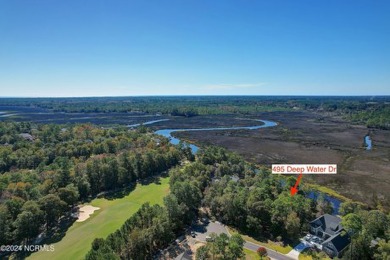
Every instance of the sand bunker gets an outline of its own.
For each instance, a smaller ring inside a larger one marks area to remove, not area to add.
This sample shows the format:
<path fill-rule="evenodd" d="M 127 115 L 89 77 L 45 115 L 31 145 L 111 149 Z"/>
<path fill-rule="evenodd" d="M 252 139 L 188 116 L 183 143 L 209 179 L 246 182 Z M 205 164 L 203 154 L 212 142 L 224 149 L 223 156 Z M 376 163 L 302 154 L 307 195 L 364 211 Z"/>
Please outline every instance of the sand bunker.
<path fill-rule="evenodd" d="M 99 210 L 101 208 L 97 207 L 94 207 L 90 205 L 84 205 L 86 206 L 82 206 L 79 210 L 78 219 L 77 218 L 76 222 L 82 222 L 89 218 L 94 212 L 95 210 Z"/>

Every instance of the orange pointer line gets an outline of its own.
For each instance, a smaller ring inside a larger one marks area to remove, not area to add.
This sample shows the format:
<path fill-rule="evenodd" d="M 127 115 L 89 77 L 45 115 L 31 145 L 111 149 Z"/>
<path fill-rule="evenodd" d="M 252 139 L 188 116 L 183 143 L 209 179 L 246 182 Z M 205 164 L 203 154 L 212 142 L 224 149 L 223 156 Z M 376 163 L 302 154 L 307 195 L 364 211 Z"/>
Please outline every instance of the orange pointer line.
<path fill-rule="evenodd" d="M 295 187 L 291 187 L 290 190 L 291 197 L 292 196 L 294 196 L 298 191 L 297 187 L 299 184 L 302 177 L 303 173 L 301 172 L 298 177 L 294 186 Z"/>

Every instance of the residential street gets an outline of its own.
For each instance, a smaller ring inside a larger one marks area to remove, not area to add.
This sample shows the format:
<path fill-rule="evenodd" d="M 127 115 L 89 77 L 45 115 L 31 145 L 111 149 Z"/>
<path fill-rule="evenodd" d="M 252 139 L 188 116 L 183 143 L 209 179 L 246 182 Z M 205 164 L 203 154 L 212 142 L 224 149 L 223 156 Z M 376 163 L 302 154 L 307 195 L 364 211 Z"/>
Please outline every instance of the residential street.
<path fill-rule="evenodd" d="M 218 222 L 209 222 L 208 224 L 200 225 L 193 226 L 192 229 L 196 234 L 196 239 L 203 242 L 206 242 L 206 237 L 209 236 L 213 233 L 219 234 L 224 233 L 230 236 L 230 234 L 226 228 L 225 226 Z M 267 248 L 268 255 L 271 259 L 280 260 L 288 260 L 297 259 L 277 252 L 271 249 Z M 257 251 L 260 245 L 258 245 L 248 241 L 246 241 L 243 247 L 252 251 Z"/>

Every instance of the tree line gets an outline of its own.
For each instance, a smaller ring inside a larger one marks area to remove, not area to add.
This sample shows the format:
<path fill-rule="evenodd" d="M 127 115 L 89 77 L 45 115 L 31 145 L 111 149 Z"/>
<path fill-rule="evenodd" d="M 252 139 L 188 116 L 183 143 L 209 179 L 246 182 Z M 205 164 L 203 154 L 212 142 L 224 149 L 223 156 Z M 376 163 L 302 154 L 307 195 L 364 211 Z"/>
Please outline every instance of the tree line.
<path fill-rule="evenodd" d="M 0 123 L 0 162 L 1 167 L 0 188 L 0 244 L 9 244 L 20 241 L 26 243 L 42 232 L 51 230 L 56 226 L 60 218 L 69 213 L 72 206 L 79 201 L 107 190 L 123 187 L 133 182 L 169 169 L 171 193 L 165 198 L 163 206 L 145 205 L 124 224 L 122 228 L 105 239 L 98 239 L 93 243 L 91 251 L 87 254 L 87 259 L 139 259 L 138 255 L 148 258 L 167 245 L 188 225 L 197 217 L 199 207 L 203 206 L 208 209 L 212 217 L 245 233 L 257 237 L 288 241 L 294 241 L 307 230 L 307 223 L 317 215 L 332 212 L 332 207 L 323 197 L 316 201 L 309 199 L 301 192 L 292 198 L 289 194 L 289 188 L 294 182 L 293 178 L 283 179 L 270 173 L 268 169 L 259 168 L 243 160 L 240 156 L 217 147 L 209 147 L 199 152 L 194 161 L 181 166 L 177 166 L 183 158 L 194 159 L 186 147 L 170 145 L 167 139 L 148 133 L 145 129 L 131 130 L 125 128 L 105 129 L 90 125 L 61 126 L 57 125 L 39 125 L 28 123 Z M 357 204 L 344 202 L 340 211 L 353 228 L 360 256 L 389 255 L 389 216 L 380 210 L 368 211 Z M 370 238 L 380 238 L 379 247 L 369 248 Z M 23 138 L 22 133 L 29 133 L 34 140 Z M 204 252 L 208 255 L 215 249 L 205 248 Z M 230 244 L 223 238 L 224 244 Z M 229 252 L 230 248 L 221 249 Z"/>
<path fill-rule="evenodd" d="M 342 204 L 340 211 L 343 217 L 342 224 L 343 226 L 352 238 L 348 251 L 345 252 L 343 259 L 390 259 L 390 214 L 386 215 L 382 210 L 377 209 L 368 211 L 362 208 L 361 205 L 351 202 L 346 202 Z M 372 245 L 372 241 L 377 239 L 378 245 Z"/>
<path fill-rule="evenodd" d="M 154 114 L 159 113 L 167 115 L 191 117 L 191 116 L 217 114 L 255 114 L 261 112 L 284 111 L 310 111 L 331 113 L 342 117 L 353 122 L 375 128 L 390 129 L 390 100 L 388 96 L 381 96 L 373 97 L 369 96 L 355 97 L 337 97 L 327 96 L 317 97 L 293 96 L 212 96 L 190 97 L 124 97 L 80 98 L 38 98 L 34 99 L 12 98 L 6 98 L 0 99 L 0 106 L 10 106 L 37 107 L 43 109 L 47 109 L 58 112 L 77 113 L 143 113 Z"/>
<path fill-rule="evenodd" d="M 128 186 L 137 181 L 163 172 L 176 165 L 189 154 L 186 147 L 172 146 L 165 138 L 146 132 L 124 128 L 104 129 L 89 125 L 74 125 L 70 126 L 48 125 L 38 125 L 27 123 L 0 123 L 0 241 L 1 245 L 14 244 L 19 242 L 26 243 L 33 239 L 42 232 L 48 232 L 56 227 L 62 217 L 69 215 L 74 205 L 81 201 L 97 195 L 102 192 Z M 23 138 L 22 133 L 32 135 L 33 140 Z"/>
<path fill-rule="evenodd" d="M 199 208 L 202 204 L 203 195 L 207 187 L 211 184 L 213 176 L 226 173 L 218 169 L 221 167 L 217 162 L 222 162 L 224 158 L 228 158 L 224 152 L 218 152 L 218 148 L 210 148 L 198 155 L 196 161 L 170 169 L 169 173 L 170 179 L 170 194 L 165 197 L 163 206 L 155 205 L 151 206 L 147 203 L 143 205 L 139 211 L 127 220 L 123 226 L 115 232 L 109 235 L 106 239 L 98 238 L 93 241 L 91 249 L 85 258 L 89 260 L 106 259 L 152 259 L 159 249 L 165 248 L 178 236 L 184 232 L 184 228 L 196 220 Z M 233 256 L 242 255 L 242 243 L 238 243 L 240 239 L 232 239 L 230 249 L 226 248 L 224 252 L 228 252 Z M 244 161 L 236 155 L 232 156 L 233 161 L 237 160 L 237 164 L 244 163 Z M 216 254 L 222 254 L 219 250 Z"/>
<path fill-rule="evenodd" d="M 289 189 L 294 182 L 294 178 L 284 178 L 270 174 L 269 169 L 259 168 L 245 161 L 240 157 L 221 148 L 213 147 L 208 147 L 197 154 L 195 161 L 182 166 L 172 168 L 169 172 L 171 193 L 165 198 L 163 206 L 151 206 L 146 204 L 117 231 L 104 239 L 97 239 L 92 243 L 92 248 L 85 258 L 89 260 L 106 259 L 139 259 L 152 258 L 160 249 L 164 249 L 178 236 L 184 232 L 184 228 L 197 218 L 199 206 L 206 208 L 213 218 L 235 228 L 239 231 L 259 239 L 268 239 L 282 241 L 293 244 L 310 230 L 308 224 L 318 216 L 333 211 L 332 205 L 321 196 L 316 200 L 308 199 L 303 191 L 292 197 L 289 193 Z M 389 248 L 390 232 L 390 216 L 381 210 L 367 210 L 357 203 L 349 201 L 342 203 L 340 210 L 346 230 L 352 230 L 351 226 L 356 229 L 355 234 L 360 234 L 355 239 L 354 259 L 386 259 L 390 254 Z M 241 238 L 235 237 L 229 238 L 221 234 L 212 238 L 213 242 L 204 247 L 199 248 L 197 252 L 197 259 L 239 259 L 242 255 Z M 370 241 L 377 236 L 380 240 L 379 247 L 370 247 Z M 303 186 L 299 189 L 308 192 L 308 188 Z M 345 253 L 344 258 L 348 260 L 349 254 Z"/>

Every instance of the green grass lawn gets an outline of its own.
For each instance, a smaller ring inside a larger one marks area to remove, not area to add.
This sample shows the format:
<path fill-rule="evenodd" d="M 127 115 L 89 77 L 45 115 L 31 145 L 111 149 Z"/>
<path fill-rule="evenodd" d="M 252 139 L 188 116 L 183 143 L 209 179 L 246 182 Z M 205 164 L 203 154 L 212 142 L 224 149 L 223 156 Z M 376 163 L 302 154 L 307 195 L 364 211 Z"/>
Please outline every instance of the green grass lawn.
<path fill-rule="evenodd" d="M 327 255 L 323 253 L 309 252 L 308 249 L 305 249 L 304 251 L 300 253 L 298 259 L 301 260 L 312 260 L 313 258 L 315 259 L 328 260 L 332 260 Z M 314 255 L 315 257 L 315 258 L 313 257 Z"/>
<path fill-rule="evenodd" d="M 276 243 L 274 243 L 270 241 L 266 242 L 262 242 L 255 239 L 247 235 L 240 234 L 244 240 L 272 249 L 278 252 L 283 254 L 287 254 L 289 252 L 293 249 L 290 245 L 284 246 L 282 246 Z M 227 227 L 228 230 L 230 234 L 232 234 L 239 233 L 236 230 L 230 227 Z"/>
<path fill-rule="evenodd" d="M 125 221 L 140 208 L 143 203 L 148 202 L 151 204 L 162 204 L 163 198 L 169 191 L 169 178 L 160 178 L 161 184 L 157 184 L 153 183 L 148 185 L 144 185 L 138 184 L 134 190 L 129 194 L 122 198 L 111 200 L 102 198 L 96 199 L 87 204 L 100 208 L 84 222 L 76 222 L 71 226 L 62 240 L 54 244 L 55 252 L 38 252 L 31 255 L 28 259 L 55 259 L 74 260 L 83 259 L 86 254 L 90 249 L 92 241 L 96 238 L 105 238 L 111 233 L 120 228 Z"/>
<path fill-rule="evenodd" d="M 330 188 L 316 184 L 310 183 L 306 183 L 307 186 L 314 189 L 326 194 L 330 195 L 330 196 L 334 197 L 343 201 L 351 201 L 351 199 L 349 199 Z"/>
<path fill-rule="evenodd" d="M 244 248 L 245 258 L 247 260 L 259 260 L 260 258 L 256 252 L 249 250 Z"/>
<path fill-rule="evenodd" d="M 260 256 L 257 254 L 258 253 L 244 248 L 245 258 L 247 260 L 261 260 Z M 263 260 L 269 260 L 271 259 L 267 256 L 266 256 L 261 259 Z"/>

